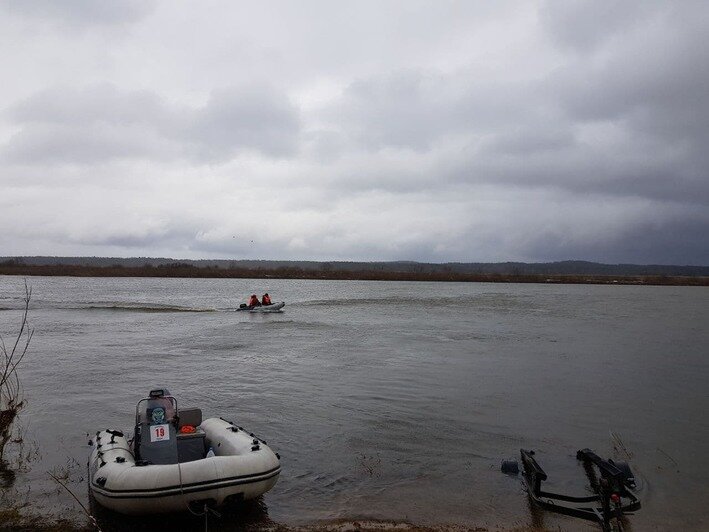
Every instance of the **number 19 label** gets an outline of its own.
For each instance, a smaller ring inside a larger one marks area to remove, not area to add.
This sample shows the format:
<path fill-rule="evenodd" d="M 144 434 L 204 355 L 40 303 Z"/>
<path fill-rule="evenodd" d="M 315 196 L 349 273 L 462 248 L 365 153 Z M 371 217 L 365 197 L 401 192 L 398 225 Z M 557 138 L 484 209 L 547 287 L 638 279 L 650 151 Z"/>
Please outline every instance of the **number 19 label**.
<path fill-rule="evenodd" d="M 168 440 L 170 439 L 169 426 L 168 424 L 162 424 L 160 425 L 154 425 L 150 427 L 150 441 L 152 442 Z"/>

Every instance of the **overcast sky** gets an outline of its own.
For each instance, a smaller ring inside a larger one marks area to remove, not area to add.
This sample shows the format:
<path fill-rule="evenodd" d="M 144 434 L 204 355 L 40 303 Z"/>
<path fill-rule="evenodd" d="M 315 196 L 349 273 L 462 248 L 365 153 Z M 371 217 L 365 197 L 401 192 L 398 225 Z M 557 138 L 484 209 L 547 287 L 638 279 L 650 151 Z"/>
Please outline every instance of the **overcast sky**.
<path fill-rule="evenodd" d="M 582 261 L 709 265 L 709 2 L 571 0 L 547 1 L 310 1 L 274 2 L 34 0 L 3 0 L 0 9 L 0 255 L 165 256 L 179 258 L 466 261 Z"/>

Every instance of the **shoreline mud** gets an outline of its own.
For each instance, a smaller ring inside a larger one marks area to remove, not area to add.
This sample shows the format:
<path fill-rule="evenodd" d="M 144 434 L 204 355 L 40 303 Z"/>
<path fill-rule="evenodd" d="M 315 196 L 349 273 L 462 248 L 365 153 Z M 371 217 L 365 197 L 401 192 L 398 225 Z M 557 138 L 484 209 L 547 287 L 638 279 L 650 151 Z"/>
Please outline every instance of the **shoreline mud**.
<path fill-rule="evenodd" d="M 528 525 L 498 526 L 482 526 L 447 523 L 425 525 L 396 520 L 344 518 L 293 525 L 270 522 L 257 523 L 239 522 L 235 516 L 230 516 L 230 521 L 226 522 L 216 519 L 210 520 L 208 529 L 216 531 L 269 532 L 453 532 L 544 532 L 559 529 Z M 0 510 L 0 532 L 94 532 L 98 529 L 87 520 L 85 523 L 65 518 L 36 515 L 24 515 L 17 508 Z M 118 532 L 122 530 L 137 532 L 144 530 L 160 530 L 153 522 L 158 516 L 147 519 L 144 527 L 135 527 L 132 522 L 125 528 L 117 518 L 108 523 L 99 522 L 102 532 Z M 204 522 L 191 516 L 186 516 L 194 522 L 180 520 L 179 530 L 204 530 Z M 168 529 L 177 530 L 168 524 Z"/>

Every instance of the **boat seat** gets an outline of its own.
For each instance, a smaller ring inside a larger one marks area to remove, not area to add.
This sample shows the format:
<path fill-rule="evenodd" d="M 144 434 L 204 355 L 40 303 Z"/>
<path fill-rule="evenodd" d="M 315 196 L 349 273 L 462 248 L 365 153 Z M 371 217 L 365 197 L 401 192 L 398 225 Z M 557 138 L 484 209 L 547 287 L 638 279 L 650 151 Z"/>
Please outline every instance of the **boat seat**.
<path fill-rule="evenodd" d="M 177 435 L 175 427 L 173 423 L 156 424 L 140 423 L 138 429 L 139 446 L 137 447 L 140 460 L 144 460 L 151 464 L 174 464 L 178 462 L 178 452 Z"/>
<path fill-rule="evenodd" d="M 198 427 L 202 424 L 202 411 L 198 408 L 181 408 L 179 414 L 179 421 L 177 437 L 177 443 L 178 459 L 180 463 L 188 462 L 201 459 L 205 457 L 206 449 L 206 433 Z M 195 432 L 187 433 L 180 432 L 180 429 L 185 426 L 190 426 L 195 427 Z"/>
<path fill-rule="evenodd" d="M 181 408 L 179 412 L 179 424 L 178 429 L 186 425 L 197 427 L 202 423 L 202 413 L 201 409 L 197 408 Z"/>
<path fill-rule="evenodd" d="M 177 433 L 177 445 L 178 459 L 180 463 L 188 462 L 205 458 L 206 450 L 206 433 L 201 429 L 197 428 L 195 432 L 191 433 Z"/>

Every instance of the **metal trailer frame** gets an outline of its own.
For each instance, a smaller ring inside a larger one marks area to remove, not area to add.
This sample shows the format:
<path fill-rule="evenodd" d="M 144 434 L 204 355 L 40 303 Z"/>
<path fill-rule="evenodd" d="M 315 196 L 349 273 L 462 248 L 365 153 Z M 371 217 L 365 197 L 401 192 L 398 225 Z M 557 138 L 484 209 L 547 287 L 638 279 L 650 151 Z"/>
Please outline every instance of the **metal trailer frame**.
<path fill-rule="evenodd" d="M 547 475 L 534 458 L 535 451 L 520 449 L 523 467 L 522 478 L 532 501 L 543 509 L 600 523 L 604 531 L 622 530 L 622 517 L 641 508 L 640 499 L 634 491 L 635 481 L 630 468 L 625 464 L 602 459 L 588 448 L 577 451 L 577 459 L 581 460 L 595 495 L 579 497 L 553 493 L 542 490 L 541 483 L 547 480 Z M 598 478 L 595 467 L 602 475 Z"/>

